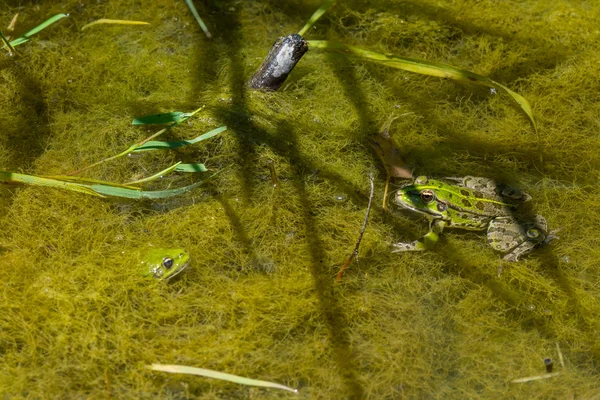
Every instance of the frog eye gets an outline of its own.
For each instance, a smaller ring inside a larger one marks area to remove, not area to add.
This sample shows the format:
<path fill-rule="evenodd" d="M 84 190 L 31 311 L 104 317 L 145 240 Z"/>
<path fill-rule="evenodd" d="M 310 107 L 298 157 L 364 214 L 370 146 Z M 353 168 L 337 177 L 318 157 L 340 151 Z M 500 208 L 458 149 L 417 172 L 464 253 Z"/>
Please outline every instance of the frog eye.
<path fill-rule="evenodd" d="M 423 203 L 427 204 L 431 202 L 435 199 L 435 193 L 431 190 L 423 190 L 420 194 L 420 198 Z"/>
<path fill-rule="evenodd" d="M 162 266 L 168 269 L 172 268 L 173 264 L 174 264 L 174 260 L 173 259 L 169 257 L 165 257 L 162 262 Z"/>
<path fill-rule="evenodd" d="M 529 229 L 526 234 L 527 234 L 528 237 L 532 239 L 537 238 L 540 234 L 539 230 L 537 229 Z"/>

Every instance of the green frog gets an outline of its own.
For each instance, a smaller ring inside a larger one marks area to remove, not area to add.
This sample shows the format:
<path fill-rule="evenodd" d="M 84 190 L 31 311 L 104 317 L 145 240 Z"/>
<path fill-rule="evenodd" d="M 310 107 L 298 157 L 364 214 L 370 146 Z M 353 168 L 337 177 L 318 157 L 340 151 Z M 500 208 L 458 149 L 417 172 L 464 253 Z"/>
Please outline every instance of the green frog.
<path fill-rule="evenodd" d="M 178 248 L 151 248 L 148 250 L 140 251 L 138 258 L 139 262 L 138 267 L 138 271 L 143 277 L 154 278 L 160 280 L 169 280 L 184 270 L 187 266 L 189 262 L 189 254 L 186 249 Z"/>
<path fill-rule="evenodd" d="M 487 239 L 492 248 L 504 254 L 504 261 L 518 261 L 520 257 L 527 255 L 535 248 L 556 238 L 552 233 L 548 233 L 546 219 L 539 214 L 532 217 L 519 216 L 518 209 L 521 204 L 531 199 L 529 195 L 521 190 L 504 185 L 487 178 L 468 176 L 460 178 L 444 178 L 440 180 L 429 179 L 425 176 L 419 176 L 412 183 L 402 187 L 393 194 L 392 202 L 401 207 L 424 214 L 430 219 L 430 230 L 422 238 L 410 243 L 395 243 L 393 252 L 424 250 L 434 245 L 445 228 L 456 228 L 477 231 L 487 230 Z"/>

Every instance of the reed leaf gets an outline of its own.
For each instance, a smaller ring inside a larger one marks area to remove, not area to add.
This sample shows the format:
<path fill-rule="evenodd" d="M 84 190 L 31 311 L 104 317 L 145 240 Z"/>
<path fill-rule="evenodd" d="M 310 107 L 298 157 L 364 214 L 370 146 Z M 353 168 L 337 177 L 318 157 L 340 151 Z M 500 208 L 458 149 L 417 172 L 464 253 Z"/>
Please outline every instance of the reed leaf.
<path fill-rule="evenodd" d="M 155 191 L 134 190 L 117 186 L 101 185 L 91 185 L 90 188 L 100 195 L 125 198 L 141 200 L 139 199 L 158 199 L 167 198 L 180 195 L 190 191 L 204 184 L 204 181 L 199 181 L 192 184 L 179 188 Z"/>
<path fill-rule="evenodd" d="M 22 174 L 5 171 L 0 171 L 0 182 L 7 183 L 11 183 L 26 184 L 36 186 L 50 187 L 72 191 L 100 197 L 116 197 L 134 199 L 156 199 L 172 197 L 186 193 L 204 184 L 204 181 L 199 181 L 189 185 L 179 188 L 155 191 L 145 191 L 139 188 L 107 182 L 69 176 L 65 177 L 47 177 Z"/>
<path fill-rule="evenodd" d="M 159 371 L 171 373 L 180 373 L 201 376 L 235 383 L 245 385 L 259 387 L 272 388 L 284 390 L 297 393 L 297 389 L 290 388 L 290 387 L 272 382 L 252 379 L 235 375 L 208 369 L 178 365 L 151 364 L 153 365 L 146 367 L 154 371 Z"/>
<path fill-rule="evenodd" d="M 61 19 L 70 16 L 67 14 L 62 13 L 54 16 L 45 21 L 41 24 L 32 29 L 20 37 L 10 42 L 13 47 L 17 46 L 31 40 L 30 37 L 58 21 Z"/>
<path fill-rule="evenodd" d="M 157 141 L 149 141 L 134 149 L 133 152 L 138 152 L 158 150 L 166 150 L 173 149 L 196 143 L 211 138 L 224 131 L 227 130 L 227 126 L 222 126 L 190 140 L 175 141 L 171 142 Z"/>
<path fill-rule="evenodd" d="M 205 172 L 208 171 L 204 164 L 179 164 L 175 169 L 176 172 L 193 173 L 201 172 Z"/>
<path fill-rule="evenodd" d="M 51 187 L 69 190 L 95 196 L 104 197 L 103 195 L 95 191 L 88 186 L 84 184 L 66 181 L 62 181 L 52 178 L 41 177 L 16 173 L 5 171 L 0 171 L 0 182 L 7 183 L 16 183 L 27 184 L 36 186 Z"/>
<path fill-rule="evenodd" d="M 127 185 L 130 185 L 142 183 L 151 181 L 164 176 L 176 170 L 177 168 L 181 163 L 182 162 L 178 162 L 173 165 L 148 177 L 134 181 L 128 182 Z"/>
<path fill-rule="evenodd" d="M 151 23 L 142 21 L 124 20 L 104 19 L 100 19 L 95 21 L 94 21 L 85 25 L 81 28 L 82 31 L 92 26 L 100 24 L 108 24 L 129 25 L 148 25 Z"/>
<path fill-rule="evenodd" d="M 299 32 L 298 34 L 302 36 L 306 34 L 306 33 L 327 10 L 335 1 L 336 0 L 326 0 L 318 10 L 313 13 L 313 14 L 303 27 Z"/>
<path fill-rule="evenodd" d="M 158 124 L 178 122 L 182 119 L 190 116 L 192 113 L 176 112 L 166 112 L 168 113 L 155 114 L 141 117 L 137 117 L 132 121 L 132 125 Z"/>
<path fill-rule="evenodd" d="M 205 34 L 209 39 L 213 36 L 212 35 L 209 31 L 206 25 L 199 15 L 196 8 L 191 0 L 185 0 L 188 7 L 199 25 Z"/>
<path fill-rule="evenodd" d="M 515 100 L 530 119 L 536 132 L 537 132 L 537 127 L 532 108 L 527 100 L 522 96 L 503 85 L 487 77 L 465 70 L 461 69 L 445 64 L 392 55 L 378 53 L 347 45 L 326 41 L 308 41 L 311 48 L 341 52 L 361 60 L 371 61 L 394 68 L 400 69 L 420 74 L 450 79 L 464 83 L 472 83 L 496 89 L 507 93 Z"/>

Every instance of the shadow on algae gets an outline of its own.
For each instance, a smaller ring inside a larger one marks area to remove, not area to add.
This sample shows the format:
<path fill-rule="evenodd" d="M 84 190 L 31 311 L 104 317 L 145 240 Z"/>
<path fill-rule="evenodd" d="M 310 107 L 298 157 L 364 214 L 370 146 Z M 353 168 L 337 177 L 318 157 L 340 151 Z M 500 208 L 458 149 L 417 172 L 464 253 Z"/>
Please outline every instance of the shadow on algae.
<path fill-rule="evenodd" d="M 135 7 L 126 2 L 8 2 L 0 7 L 3 28 L 19 12 L 15 36 L 55 13 L 67 12 L 71 15 L 0 61 L 0 169 L 34 174 L 61 175 L 110 156 L 152 133 L 129 123 L 135 116 L 207 107 L 195 118 L 170 131 L 164 140 L 182 140 L 227 124 L 228 131 L 202 145 L 171 152 L 128 157 L 90 170 L 91 178 L 116 182 L 131 181 L 179 161 L 200 162 L 219 175 L 202 188 L 176 198 L 154 201 L 106 200 L 48 188 L 0 186 L 0 254 L 3 258 L 0 324 L 0 393 L 5 398 L 380 398 L 592 398 L 599 397 L 600 249 L 594 225 L 600 213 L 596 200 L 599 163 L 597 125 L 600 66 L 596 24 L 599 12 L 571 2 L 526 1 L 508 6 L 498 2 L 354 1 L 336 3 L 306 35 L 375 51 L 448 64 L 487 76 L 526 97 L 532 105 L 539 132 L 508 96 L 482 88 L 391 69 L 329 53 L 309 50 L 278 93 L 249 92 L 246 83 L 278 36 L 295 32 L 320 5 L 319 1 L 211 1 L 195 3 L 214 38 L 205 38 L 184 2 L 162 0 Z M 395 116 L 389 132 L 415 173 L 435 177 L 476 175 L 518 185 L 534 197 L 527 212 L 543 215 L 561 238 L 517 263 L 506 263 L 487 246 L 484 235 L 459 231 L 445 233 L 432 252 L 391 254 L 390 243 L 418 239 L 428 228 L 425 220 L 409 213 L 381 210 L 385 169 L 368 140 Z M 186 248 L 192 264 L 172 282 L 153 284 L 132 273 L 138 252 L 150 246 Z M 297 395 L 188 376 L 159 374 L 144 367 L 153 363 L 191 365 L 280 383 L 300 389 Z M 336 285 L 334 277 L 356 242 L 368 201 L 370 172 L 376 173 L 376 197 L 357 260 Z M 148 26 L 94 26 L 81 32 L 79 28 L 100 17 L 150 21 Z M 546 374 L 545 358 L 552 358 L 556 376 L 523 383 L 510 382 L 520 378 Z M 188 177 L 168 176 L 148 189 L 189 185 Z"/>

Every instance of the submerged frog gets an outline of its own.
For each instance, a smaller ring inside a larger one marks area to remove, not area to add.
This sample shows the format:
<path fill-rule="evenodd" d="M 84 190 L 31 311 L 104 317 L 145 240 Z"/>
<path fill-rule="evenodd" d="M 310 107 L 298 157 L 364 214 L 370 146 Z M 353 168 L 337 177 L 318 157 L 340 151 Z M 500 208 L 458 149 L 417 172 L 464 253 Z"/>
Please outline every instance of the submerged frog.
<path fill-rule="evenodd" d="M 186 249 L 178 248 L 151 248 L 148 250 L 139 252 L 139 258 L 138 271 L 143 277 L 155 278 L 159 280 L 167 280 L 174 277 L 185 269 L 189 262 L 189 254 Z"/>
<path fill-rule="evenodd" d="M 424 250 L 435 244 L 444 228 L 455 228 L 478 231 L 487 230 L 488 243 L 496 250 L 505 254 L 504 259 L 508 261 L 518 261 L 520 257 L 527 255 L 537 246 L 557 238 L 552 233 L 548 234 L 546 219 L 540 215 L 528 218 L 519 216 L 518 209 L 521 204 L 531 199 L 529 195 L 517 189 L 497 183 L 487 178 L 467 176 L 463 178 L 444 178 L 444 181 L 429 179 L 425 176 L 419 176 L 410 184 L 400 188 L 394 195 L 392 201 L 397 205 L 426 215 L 430 221 L 430 230 L 422 238 L 410 243 L 394 243 L 394 252 Z"/>

